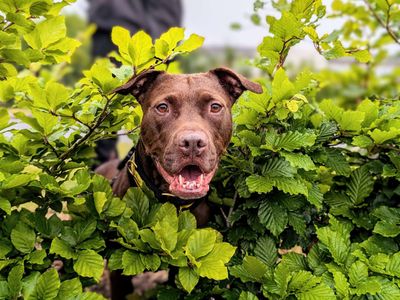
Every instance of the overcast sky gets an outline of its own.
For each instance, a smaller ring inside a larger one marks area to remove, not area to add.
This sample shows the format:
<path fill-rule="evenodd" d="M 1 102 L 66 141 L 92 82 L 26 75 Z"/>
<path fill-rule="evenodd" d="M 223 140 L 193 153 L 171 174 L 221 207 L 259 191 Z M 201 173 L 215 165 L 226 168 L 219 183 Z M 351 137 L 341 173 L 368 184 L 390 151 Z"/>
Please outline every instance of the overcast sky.
<path fill-rule="evenodd" d="M 183 27 L 187 28 L 187 33 L 196 33 L 205 37 L 205 47 L 210 46 L 224 46 L 228 45 L 233 46 L 250 48 L 254 49 L 261 41 L 268 31 L 266 26 L 259 27 L 252 24 L 249 19 L 253 11 L 253 0 L 182 0 L 184 9 Z M 69 12 L 74 12 L 84 16 L 86 11 L 87 5 L 86 0 L 79 0 L 66 10 Z M 320 32 L 329 32 L 341 25 L 329 20 L 325 20 L 319 29 Z M 237 22 L 242 24 L 242 29 L 238 31 L 231 30 L 230 25 Z M 270 5 L 264 11 L 270 14 L 273 12 Z M 323 0 L 324 4 L 330 6 L 332 0 Z"/>

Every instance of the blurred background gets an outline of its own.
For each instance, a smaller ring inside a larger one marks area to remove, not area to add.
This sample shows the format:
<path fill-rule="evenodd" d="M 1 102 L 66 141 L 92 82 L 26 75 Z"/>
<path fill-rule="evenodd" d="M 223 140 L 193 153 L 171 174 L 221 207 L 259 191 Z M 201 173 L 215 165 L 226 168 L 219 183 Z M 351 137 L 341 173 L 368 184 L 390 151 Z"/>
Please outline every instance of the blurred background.
<path fill-rule="evenodd" d="M 256 48 L 268 32 L 265 20 L 261 19 L 258 26 L 252 21 L 253 9 L 253 1 L 245 0 L 203 0 L 199 1 L 189 0 L 181 0 L 182 11 L 180 25 L 186 28 L 186 34 L 196 33 L 205 37 L 205 43 L 201 50 L 191 55 L 190 59 L 182 60 L 182 69 L 186 72 L 198 72 L 222 65 L 226 65 L 246 74 L 253 71 L 246 63 L 246 59 L 256 56 Z M 341 68 L 342 64 L 347 64 L 346 60 L 341 60 L 328 62 L 316 52 L 310 40 L 294 47 L 287 63 L 296 67 L 307 65 L 313 68 L 319 69 L 324 68 L 329 64 L 334 68 Z M 104 1 L 100 0 L 79 0 L 72 5 L 64 9 L 63 13 L 68 16 L 71 35 L 77 34 L 90 24 L 89 16 L 90 6 L 113 2 L 113 0 Z M 325 19 L 324 23 L 318 29 L 319 33 L 328 33 L 335 29 L 339 29 L 343 23 L 340 19 Z M 89 65 L 91 59 L 90 55 L 86 56 L 82 52 L 89 51 L 90 45 L 82 49 L 77 55 L 79 63 L 74 73 L 79 74 L 81 69 Z M 262 10 L 260 15 L 277 14 L 268 1 Z M 106 19 L 111 10 L 102 10 L 102 15 L 97 19 Z M 323 2 L 329 9 L 333 0 L 328 0 Z M 124 25 L 122 20 L 120 25 Z"/>

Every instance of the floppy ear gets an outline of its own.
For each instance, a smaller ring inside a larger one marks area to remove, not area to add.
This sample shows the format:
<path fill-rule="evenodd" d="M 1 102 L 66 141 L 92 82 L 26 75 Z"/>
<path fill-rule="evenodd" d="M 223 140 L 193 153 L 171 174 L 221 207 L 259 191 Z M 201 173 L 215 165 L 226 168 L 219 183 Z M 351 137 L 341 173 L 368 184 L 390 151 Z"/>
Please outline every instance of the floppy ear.
<path fill-rule="evenodd" d="M 230 97 L 233 102 L 237 100 L 244 91 L 248 90 L 255 93 L 261 94 L 263 91 L 261 85 L 257 83 L 253 82 L 249 80 L 243 76 L 227 68 L 217 68 L 209 71 L 211 73 L 217 76 L 219 81 L 222 86 L 228 93 Z"/>
<path fill-rule="evenodd" d="M 153 70 L 153 69 L 141 73 L 132 77 L 128 82 L 121 86 L 115 89 L 113 92 L 121 94 L 126 95 L 130 93 L 136 98 L 139 103 L 142 103 L 143 97 L 145 93 L 160 74 L 165 73 L 165 71 Z"/>

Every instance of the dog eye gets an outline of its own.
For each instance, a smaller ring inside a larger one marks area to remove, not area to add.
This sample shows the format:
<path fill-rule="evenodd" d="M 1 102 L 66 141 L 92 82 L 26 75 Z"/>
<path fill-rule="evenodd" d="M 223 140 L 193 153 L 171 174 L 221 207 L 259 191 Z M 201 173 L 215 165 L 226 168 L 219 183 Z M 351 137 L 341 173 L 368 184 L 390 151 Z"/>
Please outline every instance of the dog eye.
<path fill-rule="evenodd" d="M 217 113 L 221 111 L 222 107 L 223 106 L 217 103 L 212 103 L 210 107 L 210 112 L 213 113 Z"/>
<path fill-rule="evenodd" d="M 162 103 L 158 105 L 157 106 L 156 108 L 159 113 L 163 113 L 163 114 L 168 112 L 169 110 L 168 105 L 164 103 Z"/>

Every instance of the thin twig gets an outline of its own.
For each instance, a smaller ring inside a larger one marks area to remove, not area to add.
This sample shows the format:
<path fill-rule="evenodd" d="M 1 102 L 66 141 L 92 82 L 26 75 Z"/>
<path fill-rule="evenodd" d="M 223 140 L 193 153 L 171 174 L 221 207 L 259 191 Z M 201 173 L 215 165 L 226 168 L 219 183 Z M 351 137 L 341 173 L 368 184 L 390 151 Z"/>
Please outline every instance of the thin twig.
<path fill-rule="evenodd" d="M 112 100 L 116 94 L 115 94 L 111 97 L 104 96 L 107 100 L 105 105 L 96 122 L 93 126 L 91 126 L 87 133 L 82 137 L 75 142 L 68 150 L 59 156 L 60 161 L 51 168 L 52 171 L 56 170 L 64 161 L 67 158 L 82 144 L 90 137 L 93 133 L 102 123 L 107 117 L 110 113 L 107 113 L 108 108 Z"/>
<path fill-rule="evenodd" d="M 368 0 L 364 0 L 364 1 L 376 20 L 387 32 L 392 39 L 398 44 L 400 44 L 400 40 L 397 36 L 392 30 L 389 25 L 390 13 L 391 5 L 388 4 L 387 18 L 386 23 L 382 20 L 376 12 L 371 5 Z"/>
<path fill-rule="evenodd" d="M 233 200 L 232 205 L 229 210 L 227 218 L 227 226 L 228 228 L 232 226 L 231 222 L 229 221 L 232 214 L 233 213 L 236 202 L 237 201 L 238 193 L 236 190 L 233 198 Z"/>

